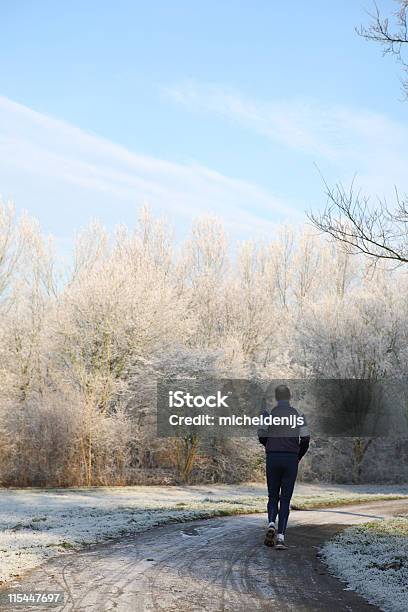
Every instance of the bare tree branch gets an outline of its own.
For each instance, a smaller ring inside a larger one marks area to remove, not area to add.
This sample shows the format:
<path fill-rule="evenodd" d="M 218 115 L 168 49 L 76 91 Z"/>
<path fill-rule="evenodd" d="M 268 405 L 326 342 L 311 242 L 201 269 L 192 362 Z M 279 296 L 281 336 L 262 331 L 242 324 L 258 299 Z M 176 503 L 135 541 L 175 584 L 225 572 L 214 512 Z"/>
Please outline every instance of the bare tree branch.
<path fill-rule="evenodd" d="M 382 45 L 384 55 L 389 54 L 395 57 L 402 66 L 406 75 L 403 79 L 403 89 L 408 97 L 408 63 L 404 56 L 404 52 L 408 49 L 408 0 L 398 0 L 399 8 L 392 14 L 392 24 L 388 18 L 382 16 L 376 4 L 374 7 L 374 12 L 369 15 L 371 19 L 371 23 L 368 27 L 362 26 L 356 29 L 358 34 L 367 40 L 376 42 Z"/>
<path fill-rule="evenodd" d="M 362 253 L 377 261 L 381 259 L 396 261 L 398 265 L 408 263 L 408 213 L 407 199 L 400 200 L 397 192 L 397 208 L 395 212 L 391 212 L 388 208 L 386 202 L 379 201 L 375 207 L 369 207 L 369 198 L 354 190 L 354 181 L 347 191 L 340 183 L 331 188 L 325 181 L 327 200 L 326 209 L 320 214 L 309 213 L 308 218 L 318 230 L 328 234 L 345 245 L 348 252 L 352 254 Z"/>

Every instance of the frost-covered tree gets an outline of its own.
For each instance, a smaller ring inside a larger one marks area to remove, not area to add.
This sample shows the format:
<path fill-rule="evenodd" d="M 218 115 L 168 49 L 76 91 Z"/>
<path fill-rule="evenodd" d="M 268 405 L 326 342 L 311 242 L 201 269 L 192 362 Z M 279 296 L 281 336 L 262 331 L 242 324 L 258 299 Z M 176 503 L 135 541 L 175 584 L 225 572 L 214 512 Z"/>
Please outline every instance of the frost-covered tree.
<path fill-rule="evenodd" d="M 375 380 L 384 376 L 403 377 L 408 365 L 408 320 L 407 279 L 403 269 L 389 272 L 379 266 L 374 269 L 337 244 L 328 244 L 309 229 L 281 228 L 269 243 L 244 242 L 231 250 L 221 224 L 216 219 L 198 219 L 185 243 L 175 245 L 170 228 L 143 208 L 136 228 L 121 227 L 110 233 L 95 222 L 79 234 L 70 267 L 64 269 L 53 254 L 52 243 L 41 235 L 38 225 L 28 218 L 17 219 L 11 208 L 2 207 L 0 217 L 0 480 L 8 484 L 121 484 L 147 481 L 151 478 L 201 480 L 247 478 L 256 473 L 260 451 L 248 441 L 200 440 L 196 438 L 158 439 L 156 433 L 156 391 L 158 379 L 214 377 L 251 378 L 261 382 L 271 378 L 345 377 Z M 319 442 L 319 467 L 305 462 L 304 472 L 314 477 L 325 464 L 325 478 L 340 478 L 342 461 L 355 452 L 357 470 L 353 477 L 358 480 L 372 442 L 352 440 L 346 444 Z M 336 444 L 342 453 L 333 452 Z"/>

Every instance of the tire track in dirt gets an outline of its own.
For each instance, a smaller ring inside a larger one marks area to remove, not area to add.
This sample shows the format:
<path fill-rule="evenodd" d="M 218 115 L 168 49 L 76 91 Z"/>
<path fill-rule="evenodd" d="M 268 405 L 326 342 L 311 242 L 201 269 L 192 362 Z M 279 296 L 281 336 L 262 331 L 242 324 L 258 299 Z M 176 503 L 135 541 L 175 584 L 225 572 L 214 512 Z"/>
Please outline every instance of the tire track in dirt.
<path fill-rule="evenodd" d="M 354 592 L 344 590 L 344 585 L 329 574 L 316 556 L 317 548 L 335 533 L 348 525 L 408 511 L 408 503 L 404 501 L 374 503 L 320 511 L 292 512 L 287 535 L 289 550 L 279 551 L 264 546 L 263 541 L 266 519 L 264 515 L 247 515 L 218 518 L 194 522 L 169 525 L 56 558 L 27 574 L 24 580 L 7 585 L 8 589 L 14 587 L 27 591 L 49 591 L 56 589 L 65 591 L 65 602 L 63 606 L 51 608 L 56 612 L 191 612 L 195 611 L 224 612 L 236 611 L 325 612 L 331 609 L 337 612 L 366 612 L 376 610 Z M 31 608 L 18 606 L 21 612 Z"/>

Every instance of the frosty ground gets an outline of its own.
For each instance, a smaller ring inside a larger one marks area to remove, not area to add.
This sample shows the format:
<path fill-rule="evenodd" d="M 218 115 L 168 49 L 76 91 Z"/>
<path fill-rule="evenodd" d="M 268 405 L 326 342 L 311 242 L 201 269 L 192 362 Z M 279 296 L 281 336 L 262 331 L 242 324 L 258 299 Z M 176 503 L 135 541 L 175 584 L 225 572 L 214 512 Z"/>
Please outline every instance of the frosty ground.
<path fill-rule="evenodd" d="M 146 486 L 111 488 L 51 489 L 2 489 L 0 496 L 0 584 L 12 578 L 54 556 L 78 549 L 85 545 L 107 540 L 131 533 L 140 532 L 167 523 L 231 514 L 265 512 L 266 495 L 265 485 L 257 483 L 240 485 L 217 485 L 168 487 Z M 293 507 L 305 508 L 329 506 L 338 504 L 386 498 L 394 499 L 408 494 L 408 485 L 370 486 L 307 484 L 299 483 L 293 501 Z"/>
<path fill-rule="evenodd" d="M 386 612 L 405 612 L 408 608 L 408 513 L 406 516 L 379 522 L 371 522 L 347 529 L 325 544 L 322 549 L 322 557 L 334 575 L 345 581 L 349 587 L 365 597 L 369 602 L 378 606 Z"/>

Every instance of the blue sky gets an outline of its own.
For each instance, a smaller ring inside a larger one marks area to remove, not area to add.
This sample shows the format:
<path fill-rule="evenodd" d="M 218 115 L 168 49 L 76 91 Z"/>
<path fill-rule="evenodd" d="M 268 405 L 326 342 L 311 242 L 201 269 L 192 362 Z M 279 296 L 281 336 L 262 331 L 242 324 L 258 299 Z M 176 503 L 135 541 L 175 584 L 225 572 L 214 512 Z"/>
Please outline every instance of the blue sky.
<path fill-rule="evenodd" d="M 359 38 L 353 28 L 366 21 L 372 2 L 356 0 L 278 2 L 273 0 L 166 1 L 96 0 L 61 2 L 41 0 L 3 0 L 0 4 L 2 28 L 0 62 L 0 194 L 40 219 L 42 227 L 63 243 L 95 216 L 109 227 L 122 222 L 134 225 L 140 205 L 147 201 L 155 213 L 167 216 L 182 236 L 195 216 L 208 213 L 222 217 L 232 238 L 259 238 L 273 234 L 277 223 L 301 221 L 304 211 L 324 205 L 323 188 L 316 164 L 328 181 L 349 181 L 357 172 L 357 182 L 368 194 L 391 197 L 395 184 L 407 191 L 407 104 L 402 101 L 399 67 L 377 47 Z M 394 0 L 384 0 L 377 3 L 387 14 L 396 9 Z"/>

